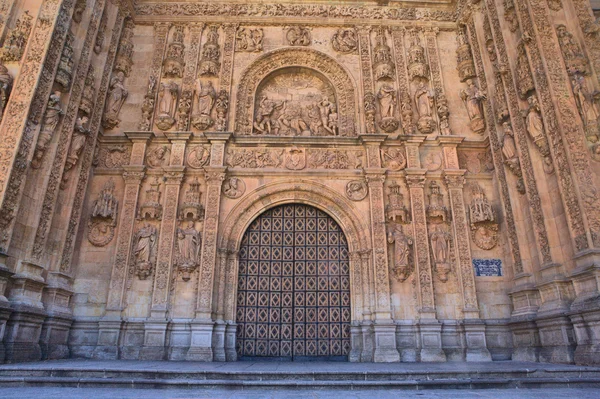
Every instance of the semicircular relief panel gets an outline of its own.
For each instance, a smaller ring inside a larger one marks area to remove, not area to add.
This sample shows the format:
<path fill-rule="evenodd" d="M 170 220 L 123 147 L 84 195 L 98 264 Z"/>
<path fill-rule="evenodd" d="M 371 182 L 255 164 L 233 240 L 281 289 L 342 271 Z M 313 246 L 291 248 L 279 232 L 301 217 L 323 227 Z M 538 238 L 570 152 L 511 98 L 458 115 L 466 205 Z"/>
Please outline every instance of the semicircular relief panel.
<path fill-rule="evenodd" d="M 273 72 L 262 81 L 258 88 L 255 99 L 253 133 L 258 134 L 285 136 L 323 136 L 338 135 L 338 116 L 334 86 L 320 73 L 311 69 L 302 67 L 288 67 Z"/>

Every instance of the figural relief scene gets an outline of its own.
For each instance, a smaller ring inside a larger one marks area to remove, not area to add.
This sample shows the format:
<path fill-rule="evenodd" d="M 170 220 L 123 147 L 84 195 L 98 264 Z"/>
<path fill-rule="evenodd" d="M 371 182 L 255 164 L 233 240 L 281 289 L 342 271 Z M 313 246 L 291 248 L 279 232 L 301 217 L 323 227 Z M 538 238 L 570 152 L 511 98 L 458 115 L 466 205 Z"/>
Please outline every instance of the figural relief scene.
<path fill-rule="evenodd" d="M 0 363 L 65 358 L 226 361 L 273 358 L 369 362 L 524 361 L 587 364 L 600 363 L 600 80 L 600 27 L 587 0 L 499 0 L 423 2 L 273 2 L 118 0 L 0 0 Z"/>

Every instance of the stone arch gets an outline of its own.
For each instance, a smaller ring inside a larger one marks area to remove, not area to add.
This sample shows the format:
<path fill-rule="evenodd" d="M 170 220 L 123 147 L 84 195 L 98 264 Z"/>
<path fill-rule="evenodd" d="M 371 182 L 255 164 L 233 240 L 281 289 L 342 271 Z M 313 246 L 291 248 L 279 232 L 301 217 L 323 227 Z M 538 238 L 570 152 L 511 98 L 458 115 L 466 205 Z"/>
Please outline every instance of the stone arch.
<path fill-rule="evenodd" d="M 353 318 L 357 319 L 362 313 L 363 307 L 368 305 L 363 303 L 364 298 L 369 298 L 368 285 L 361 283 L 369 272 L 364 269 L 370 267 L 368 262 L 361 261 L 359 254 L 367 251 L 370 247 L 370 230 L 353 203 L 332 189 L 322 184 L 308 180 L 300 180 L 291 184 L 287 182 L 277 182 L 262 186 L 245 196 L 232 210 L 224 222 L 223 227 L 219 240 L 219 248 L 228 253 L 228 262 L 217 263 L 226 270 L 220 270 L 218 274 L 224 277 L 218 285 L 216 292 L 220 292 L 218 307 L 223 310 L 225 320 L 235 321 L 235 299 L 237 295 L 237 282 L 238 268 L 237 255 L 243 235 L 252 221 L 269 209 L 279 205 L 294 203 L 309 205 L 321 210 L 329 215 L 338 223 L 345 235 L 348 242 L 348 248 L 351 254 L 351 261 L 350 265 L 352 286 L 351 292 L 352 300 Z"/>
<path fill-rule="evenodd" d="M 256 92 L 261 82 L 272 73 L 280 69 L 291 67 L 300 67 L 314 70 L 326 77 L 335 89 L 338 108 L 338 122 L 340 133 L 350 136 L 356 136 L 357 106 L 355 84 L 347 70 L 331 57 L 314 49 L 302 48 L 283 48 L 264 54 L 251 64 L 243 74 L 238 88 L 236 104 L 235 134 L 250 135 L 252 131 Z"/>

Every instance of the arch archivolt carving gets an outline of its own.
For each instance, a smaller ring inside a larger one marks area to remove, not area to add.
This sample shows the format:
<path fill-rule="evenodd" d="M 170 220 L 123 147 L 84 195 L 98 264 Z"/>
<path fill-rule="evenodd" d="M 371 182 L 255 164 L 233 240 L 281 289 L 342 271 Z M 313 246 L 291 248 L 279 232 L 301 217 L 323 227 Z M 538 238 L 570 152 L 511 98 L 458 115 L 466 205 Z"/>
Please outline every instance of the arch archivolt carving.
<path fill-rule="evenodd" d="M 340 135 L 351 136 L 356 136 L 357 106 L 357 101 L 354 82 L 347 70 L 331 57 L 314 49 L 302 48 L 283 48 L 264 54 L 251 64 L 243 74 L 238 88 L 236 104 L 235 129 L 235 134 L 248 135 L 252 134 L 255 109 L 255 97 L 260 84 L 264 79 L 277 70 L 292 67 L 300 67 L 314 70 L 323 75 L 335 87 L 338 116 L 338 124 Z"/>
<path fill-rule="evenodd" d="M 261 214 L 269 209 L 283 204 L 296 203 L 312 206 L 321 210 L 329 215 L 339 224 L 347 238 L 350 254 L 364 253 L 370 249 L 370 231 L 355 205 L 337 192 L 326 186 L 317 182 L 308 180 L 301 180 L 291 184 L 287 182 L 277 182 L 265 185 L 246 195 L 241 200 L 232 210 L 224 221 L 219 240 L 219 247 L 226 251 L 230 257 L 228 262 L 216 263 L 225 265 L 226 269 L 224 273 L 225 277 L 221 282 L 215 281 L 216 285 L 225 283 L 225 287 L 216 287 L 215 292 L 225 293 L 218 299 L 223 301 L 224 320 L 235 320 L 235 299 L 237 295 L 237 282 L 238 268 L 237 255 L 243 235 L 250 224 Z M 365 262 L 355 261 L 351 255 L 352 303 L 354 319 L 359 318 L 367 304 L 363 303 L 363 298 L 370 298 L 367 284 L 353 284 L 363 280 L 362 276 L 369 273 L 363 269 L 371 266 Z"/>

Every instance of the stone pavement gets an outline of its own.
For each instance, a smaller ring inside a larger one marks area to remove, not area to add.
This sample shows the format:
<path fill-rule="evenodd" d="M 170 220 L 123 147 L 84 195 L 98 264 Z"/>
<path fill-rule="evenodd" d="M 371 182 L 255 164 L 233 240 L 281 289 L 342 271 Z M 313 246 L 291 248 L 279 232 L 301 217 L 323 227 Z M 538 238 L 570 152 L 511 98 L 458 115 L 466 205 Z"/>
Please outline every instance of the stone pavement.
<path fill-rule="evenodd" d="M 600 392 L 597 388 L 553 389 L 459 390 L 412 391 L 398 390 L 373 391 L 369 390 L 348 391 L 342 390 L 270 390 L 246 392 L 239 390 L 206 389 L 198 390 L 177 390 L 121 389 L 105 388 L 101 389 L 87 388 L 66 388 L 44 387 L 42 388 L 0 388 L 0 398 L 5 399 L 160 399 L 300 399 L 308 398 L 317 399 L 454 399 L 598 399 Z"/>

